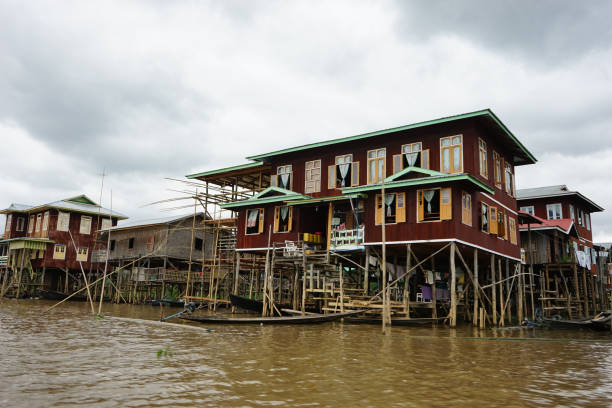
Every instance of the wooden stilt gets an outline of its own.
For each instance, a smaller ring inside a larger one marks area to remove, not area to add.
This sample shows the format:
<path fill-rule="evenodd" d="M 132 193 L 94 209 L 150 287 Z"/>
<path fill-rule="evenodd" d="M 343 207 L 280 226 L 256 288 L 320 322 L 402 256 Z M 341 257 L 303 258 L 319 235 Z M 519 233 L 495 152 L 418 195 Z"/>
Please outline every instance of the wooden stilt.
<path fill-rule="evenodd" d="M 436 282 L 436 276 L 435 257 L 431 257 L 431 265 L 432 279 L 433 281 L 431 285 L 432 301 L 432 317 L 433 319 L 437 319 L 438 315 L 437 314 L 437 303 Z"/>
<path fill-rule="evenodd" d="M 478 263 L 478 249 L 474 248 L 473 255 L 473 299 L 473 326 L 477 327 L 478 323 L 479 313 L 479 304 L 478 300 L 479 296 L 478 290 L 479 292 Z"/>
<path fill-rule="evenodd" d="M 451 283 L 450 288 L 451 292 L 450 294 L 451 300 L 450 323 L 450 327 L 452 328 L 456 327 L 457 315 L 457 304 L 456 281 L 455 254 L 456 246 L 456 242 L 452 242 L 450 250 L 450 259 L 451 279 Z"/>
<path fill-rule="evenodd" d="M 403 295 L 404 307 L 404 311 L 407 318 L 410 318 L 410 290 L 409 286 L 410 280 L 410 273 L 407 273 L 404 279 L 404 291 Z M 406 261 L 406 271 L 409 271 L 411 268 L 411 244 L 407 244 Z"/>
<path fill-rule="evenodd" d="M 588 299 L 588 294 L 587 277 L 587 273 L 586 269 L 584 269 L 582 274 L 583 284 L 583 293 L 584 309 L 585 317 L 590 315 L 590 311 Z"/>
<path fill-rule="evenodd" d="M 491 253 L 490 266 L 491 281 L 492 285 L 491 289 L 492 309 L 492 314 L 493 324 L 497 326 L 497 301 L 496 274 L 495 259 L 495 255 Z"/>
<path fill-rule="evenodd" d="M 502 265 L 501 258 L 498 258 L 498 268 L 499 286 L 498 290 L 499 290 L 500 313 L 500 318 L 499 322 L 501 327 L 505 326 L 504 305 L 504 292 L 503 288 L 504 288 L 503 280 Z"/>
<path fill-rule="evenodd" d="M 518 263 L 514 268 L 518 268 L 519 273 L 518 290 L 518 301 L 517 305 L 518 323 L 521 324 L 524 319 L 524 311 L 523 307 L 524 295 L 524 277 L 522 264 Z"/>

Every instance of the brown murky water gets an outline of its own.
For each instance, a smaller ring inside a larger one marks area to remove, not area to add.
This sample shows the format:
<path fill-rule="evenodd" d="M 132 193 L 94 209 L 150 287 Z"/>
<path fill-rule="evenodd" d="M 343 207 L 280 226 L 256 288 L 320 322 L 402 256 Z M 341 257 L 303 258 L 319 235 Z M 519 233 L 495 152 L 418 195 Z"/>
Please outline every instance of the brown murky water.
<path fill-rule="evenodd" d="M 344 324 L 339 322 L 310 326 L 223 326 L 163 325 L 153 321 L 159 318 L 159 309 L 148 306 L 104 305 L 105 319 L 95 319 L 88 315 L 88 305 L 81 303 L 68 303 L 47 314 L 40 314 L 52 302 L 29 300 L 5 300 L 0 306 L 0 406 L 5 407 L 97 407 L 202 406 L 415 407 L 430 406 L 459 407 L 492 406 L 518 407 L 529 406 L 612 406 L 612 335 L 608 334 L 551 331 L 547 330 L 493 330 L 478 332 L 468 327 L 455 330 L 443 328 L 392 328 L 392 335 L 382 336 L 378 326 Z M 173 356 L 158 358 L 157 351 L 169 347 Z"/>

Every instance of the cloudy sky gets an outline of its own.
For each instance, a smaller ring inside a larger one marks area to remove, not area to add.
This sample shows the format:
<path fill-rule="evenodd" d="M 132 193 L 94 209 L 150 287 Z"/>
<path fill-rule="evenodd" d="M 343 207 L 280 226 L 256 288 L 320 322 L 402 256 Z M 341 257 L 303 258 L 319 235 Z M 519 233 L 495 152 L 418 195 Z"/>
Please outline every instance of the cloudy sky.
<path fill-rule="evenodd" d="M 106 172 L 102 204 L 108 207 L 111 188 L 114 208 L 134 218 L 158 217 L 167 206 L 144 206 L 154 201 L 175 196 L 180 184 L 166 181 L 166 177 L 182 178 L 185 174 L 242 163 L 247 155 L 490 107 L 538 158 L 540 163 L 517 170 L 518 188 L 567 183 L 611 211 L 593 216 L 596 240 L 612 241 L 611 137 L 612 115 L 612 1 L 355 1 L 228 1 L 22 1 L 0 0 L 0 207 L 5 208 L 12 202 L 38 204 L 83 193 L 99 200 L 102 169 Z"/>

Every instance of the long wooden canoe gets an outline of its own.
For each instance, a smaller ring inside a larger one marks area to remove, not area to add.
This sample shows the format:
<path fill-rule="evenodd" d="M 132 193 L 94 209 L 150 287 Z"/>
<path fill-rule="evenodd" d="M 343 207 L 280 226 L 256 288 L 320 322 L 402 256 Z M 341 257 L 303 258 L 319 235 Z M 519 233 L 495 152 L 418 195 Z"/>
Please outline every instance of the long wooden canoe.
<path fill-rule="evenodd" d="M 216 324 L 315 324 L 338 320 L 344 317 L 356 315 L 356 314 L 363 313 L 362 309 L 358 311 L 354 311 L 342 313 L 318 314 L 310 314 L 302 316 L 261 317 L 253 317 L 239 318 L 210 315 L 185 315 L 179 317 L 182 319 L 201 323 Z"/>
<path fill-rule="evenodd" d="M 438 319 L 426 318 L 392 318 L 391 325 L 394 326 L 419 326 L 432 325 L 436 323 Z M 372 324 L 381 325 L 383 320 L 379 317 L 347 317 L 344 321 L 345 323 L 364 324 Z"/>

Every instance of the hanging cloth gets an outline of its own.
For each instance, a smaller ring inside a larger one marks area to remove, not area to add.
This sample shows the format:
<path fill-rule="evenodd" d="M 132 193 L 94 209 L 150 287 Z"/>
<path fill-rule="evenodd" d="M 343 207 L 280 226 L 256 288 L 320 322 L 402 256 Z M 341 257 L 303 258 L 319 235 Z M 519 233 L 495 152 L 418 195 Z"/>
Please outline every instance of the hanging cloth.
<path fill-rule="evenodd" d="M 413 167 L 415 164 L 417 160 L 419 153 L 420 152 L 414 152 L 412 153 L 406 153 L 405 156 L 409 167 Z"/>
<path fill-rule="evenodd" d="M 427 202 L 427 212 L 430 213 L 431 213 L 432 209 L 431 208 L 431 202 L 434 196 L 435 192 L 434 190 L 428 190 L 424 192 L 424 197 Z"/>
<path fill-rule="evenodd" d="M 289 184 L 290 174 L 281 174 L 280 177 L 282 186 L 280 188 L 289 189 Z"/>
<path fill-rule="evenodd" d="M 287 206 L 283 206 L 285 207 L 280 207 L 280 215 L 282 220 L 285 221 L 287 220 L 289 211 L 289 207 Z"/>
<path fill-rule="evenodd" d="M 251 210 L 249 213 L 248 218 L 247 227 L 251 228 L 256 226 L 256 222 L 258 215 L 258 210 Z"/>
<path fill-rule="evenodd" d="M 386 212 L 386 216 L 390 217 L 391 215 L 392 217 L 392 205 L 395 198 L 395 194 L 386 194 L 385 196 Z"/>
<path fill-rule="evenodd" d="M 341 178 L 341 186 L 346 186 L 346 178 L 348 174 L 348 172 L 350 168 L 350 164 L 348 163 L 344 164 L 339 164 L 338 167 L 340 172 Z"/>

